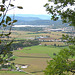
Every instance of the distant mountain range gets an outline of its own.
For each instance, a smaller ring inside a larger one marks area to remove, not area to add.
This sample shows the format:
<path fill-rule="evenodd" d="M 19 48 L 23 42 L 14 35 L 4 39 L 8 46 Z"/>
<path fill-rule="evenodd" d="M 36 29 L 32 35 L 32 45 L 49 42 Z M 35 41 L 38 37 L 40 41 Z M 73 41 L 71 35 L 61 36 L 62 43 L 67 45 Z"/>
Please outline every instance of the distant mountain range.
<path fill-rule="evenodd" d="M 16 17 L 22 17 L 27 18 L 28 17 L 32 18 L 36 18 L 39 19 L 37 18 L 44 20 L 50 20 L 51 19 L 51 15 L 43 15 L 39 14 L 41 15 L 29 14 L 16 14 L 14 15 L 16 19 Z M 10 14 L 9 14 L 9 16 L 14 16 Z"/>
<path fill-rule="evenodd" d="M 61 20 L 55 21 L 51 20 L 51 15 L 40 15 L 26 14 L 16 14 L 15 13 L 14 18 L 15 19 L 19 21 L 14 24 L 17 25 L 51 25 L 55 28 L 61 27 L 65 27 L 69 25 L 65 23 L 64 25 Z M 10 17 L 13 18 L 13 15 L 11 15 L 9 14 Z"/>

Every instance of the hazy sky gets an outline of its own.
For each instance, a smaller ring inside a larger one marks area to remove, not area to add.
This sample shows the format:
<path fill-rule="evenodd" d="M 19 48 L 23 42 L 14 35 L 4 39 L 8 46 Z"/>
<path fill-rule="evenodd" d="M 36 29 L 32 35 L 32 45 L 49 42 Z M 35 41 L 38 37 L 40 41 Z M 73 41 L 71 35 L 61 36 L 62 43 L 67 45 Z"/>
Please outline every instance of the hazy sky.
<path fill-rule="evenodd" d="M 13 2 L 10 2 L 16 6 L 22 6 L 24 8 L 22 9 L 15 8 L 14 10 L 11 10 L 7 13 L 10 14 L 14 14 L 12 13 L 19 14 L 47 14 L 46 9 L 47 8 L 43 7 L 48 1 L 49 0 L 11 0 Z M 74 7 L 71 7 L 69 4 L 68 6 L 69 8 L 74 9 Z M 9 0 L 5 2 L 7 3 L 5 4 L 9 4 L 8 3 Z M 49 4 L 52 5 L 53 5 L 53 3 Z M 1 1 L 3 0 L 0 0 Z M 66 8 L 65 7 L 65 9 L 66 9 Z"/>
<path fill-rule="evenodd" d="M 46 10 L 45 12 L 45 7 L 42 6 L 46 3 L 47 3 L 48 0 L 16 0 L 13 2 L 11 2 L 18 6 L 22 6 L 24 8 L 20 10 L 21 9 L 15 9 L 8 12 L 10 14 L 14 13 L 17 14 L 47 14 Z"/>

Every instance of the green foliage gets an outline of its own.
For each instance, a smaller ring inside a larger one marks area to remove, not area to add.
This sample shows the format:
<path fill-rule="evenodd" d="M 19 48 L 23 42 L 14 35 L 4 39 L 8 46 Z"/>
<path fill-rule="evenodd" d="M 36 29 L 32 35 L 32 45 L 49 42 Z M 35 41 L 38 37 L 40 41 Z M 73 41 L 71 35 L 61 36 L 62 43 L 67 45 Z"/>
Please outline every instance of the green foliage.
<path fill-rule="evenodd" d="M 56 46 L 56 44 L 53 45 Z"/>
<path fill-rule="evenodd" d="M 72 35 L 73 36 L 69 35 L 71 36 L 67 35 L 64 35 L 63 33 L 62 38 L 64 41 L 65 39 L 67 44 L 68 42 L 71 46 L 72 44 L 75 45 L 75 37 Z"/>
<path fill-rule="evenodd" d="M 42 31 L 44 29 L 41 27 L 13 27 L 12 30 L 23 31 L 32 31 L 30 32 Z"/>
<path fill-rule="evenodd" d="M 17 20 L 13 20 L 13 23 L 17 22 Z"/>
<path fill-rule="evenodd" d="M 54 60 L 49 61 L 48 64 L 48 65 L 45 71 L 44 70 L 45 74 L 46 75 L 69 75 L 67 74 L 71 75 L 69 73 L 70 71 L 72 75 L 74 75 L 75 73 L 75 58 L 74 60 L 75 54 L 75 36 L 71 34 L 72 35 L 62 35 L 64 40 L 68 41 L 65 43 L 68 43 L 70 45 L 68 49 L 66 49 L 66 48 L 61 50 L 53 59 Z M 72 6 L 75 4 L 75 1 L 73 0 L 54 0 L 54 4 L 56 5 L 54 6 L 49 6 L 50 4 L 49 3 L 45 5 L 47 11 L 52 14 L 52 19 L 56 21 L 56 19 L 57 21 L 59 17 L 56 16 L 60 16 L 62 20 L 63 23 L 69 23 L 70 26 L 74 26 L 75 28 L 75 11 L 69 8 L 68 8 L 65 10 L 63 9 L 67 8 L 65 7 L 69 5 Z M 47 0 L 49 1 L 51 1 L 49 0 Z M 51 0 L 52 2 L 53 0 Z"/>
<path fill-rule="evenodd" d="M 2 0 L 3 5 L 5 2 L 5 0 Z"/>
<path fill-rule="evenodd" d="M 16 42 L 11 45 L 11 50 L 17 50 L 18 48 L 29 47 L 29 46 L 35 46 L 35 45 L 39 45 L 39 41 L 36 40 L 14 40 Z M 16 43 L 17 42 L 17 43 Z"/>
<path fill-rule="evenodd" d="M 12 4 L 8 4 L 12 7 L 15 5 Z"/>
<path fill-rule="evenodd" d="M 52 14 L 52 20 L 54 20 L 55 21 L 58 20 L 59 18 L 58 16 L 60 16 L 62 20 L 63 23 L 69 23 L 70 26 L 75 26 L 75 10 L 73 10 L 71 8 L 68 8 L 66 9 L 66 8 L 69 4 L 70 6 L 74 6 L 75 5 L 75 1 L 74 0 L 54 0 L 54 4 L 55 4 L 55 6 L 51 6 L 50 3 L 49 3 L 50 1 L 53 1 L 53 0 L 48 0 L 49 2 L 44 5 L 44 7 L 46 7 L 46 11 L 48 11 L 49 14 Z M 66 10 L 65 10 L 66 9 Z"/>
<path fill-rule="evenodd" d="M 57 57 L 52 58 L 54 59 L 49 62 L 48 61 L 48 65 L 45 71 L 45 75 L 67 75 L 69 71 L 70 72 L 75 73 L 75 60 L 71 58 L 75 57 L 75 46 L 70 46 L 69 49 L 63 49 L 55 56 Z"/>
<path fill-rule="evenodd" d="M 24 8 L 20 6 L 16 6 L 18 7 L 17 8 L 22 9 Z"/>
<path fill-rule="evenodd" d="M 10 50 L 11 49 L 11 44 L 12 44 L 13 40 L 10 41 L 8 40 L 8 41 L 2 40 L 2 37 L 9 39 L 9 36 L 11 34 L 11 27 L 12 27 L 13 23 L 17 22 L 17 20 L 13 20 L 13 22 L 10 17 L 6 15 L 8 11 L 12 9 L 12 7 L 15 8 L 15 6 L 13 4 L 11 4 L 11 0 L 8 1 L 9 4 L 7 5 L 5 4 L 6 0 L 2 0 L 2 2 L 1 3 L 2 5 L 0 5 L 0 28 L 2 30 L 2 32 L 0 32 L 0 45 L 1 47 L 0 47 L 0 64 L 7 63 L 9 61 L 9 59 L 12 56 L 12 52 Z M 6 32 L 7 28 L 9 27 L 9 29 L 8 32 Z M 22 7 L 19 7 L 21 9 Z M 17 6 L 18 7 L 18 6 Z M 11 8 L 11 9 L 10 8 Z M 2 28 L 2 29 L 1 28 Z"/>

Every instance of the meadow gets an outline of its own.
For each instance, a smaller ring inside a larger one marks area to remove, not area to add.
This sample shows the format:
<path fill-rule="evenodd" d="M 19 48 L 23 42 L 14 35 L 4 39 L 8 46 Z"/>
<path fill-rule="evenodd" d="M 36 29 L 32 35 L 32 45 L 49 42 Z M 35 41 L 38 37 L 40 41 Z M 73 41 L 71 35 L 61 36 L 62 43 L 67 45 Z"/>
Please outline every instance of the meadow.
<path fill-rule="evenodd" d="M 47 61 L 53 60 L 51 59 L 56 56 L 52 55 L 55 53 L 56 54 L 63 48 L 65 47 L 60 47 L 48 46 L 40 45 L 42 46 L 39 45 L 37 46 L 26 47 L 21 50 L 14 50 L 13 52 L 14 56 L 12 57 L 16 59 L 13 61 L 12 62 L 16 63 L 14 64 L 28 65 L 29 65 L 28 68 L 24 69 L 21 69 L 27 72 L 32 74 L 33 75 L 44 75 L 44 72 L 43 72 L 47 65 Z"/>
<path fill-rule="evenodd" d="M 31 74 L 27 74 L 23 72 L 19 72 L 7 71 L 0 71 L 0 75 L 29 75 Z"/>

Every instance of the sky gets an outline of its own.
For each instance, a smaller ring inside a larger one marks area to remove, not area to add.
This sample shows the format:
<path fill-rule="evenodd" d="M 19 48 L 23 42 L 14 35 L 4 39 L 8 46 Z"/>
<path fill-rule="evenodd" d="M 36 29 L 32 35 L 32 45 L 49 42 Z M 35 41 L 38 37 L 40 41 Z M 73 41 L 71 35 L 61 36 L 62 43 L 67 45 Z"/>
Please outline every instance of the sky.
<path fill-rule="evenodd" d="M 12 3 L 17 6 L 22 6 L 24 8 L 22 9 L 16 9 L 16 8 L 13 10 L 11 10 L 7 13 L 10 14 L 14 14 L 12 13 L 19 14 L 47 14 L 46 9 L 47 8 L 43 7 L 47 2 L 49 0 L 16 0 L 14 1 L 12 0 Z"/>
<path fill-rule="evenodd" d="M 20 9 L 16 8 L 12 10 L 8 11 L 8 14 L 47 14 L 46 8 L 43 6 L 49 1 L 47 0 L 10 0 L 13 2 L 10 2 L 16 6 L 22 6 L 23 8 L 24 9 Z M 7 5 L 9 0 L 7 2 L 6 0 L 6 5 Z M 52 2 L 50 5 L 54 5 Z M 68 6 L 69 7 L 72 9 L 72 7 Z M 1 1 L 3 0 L 0 0 Z"/>

